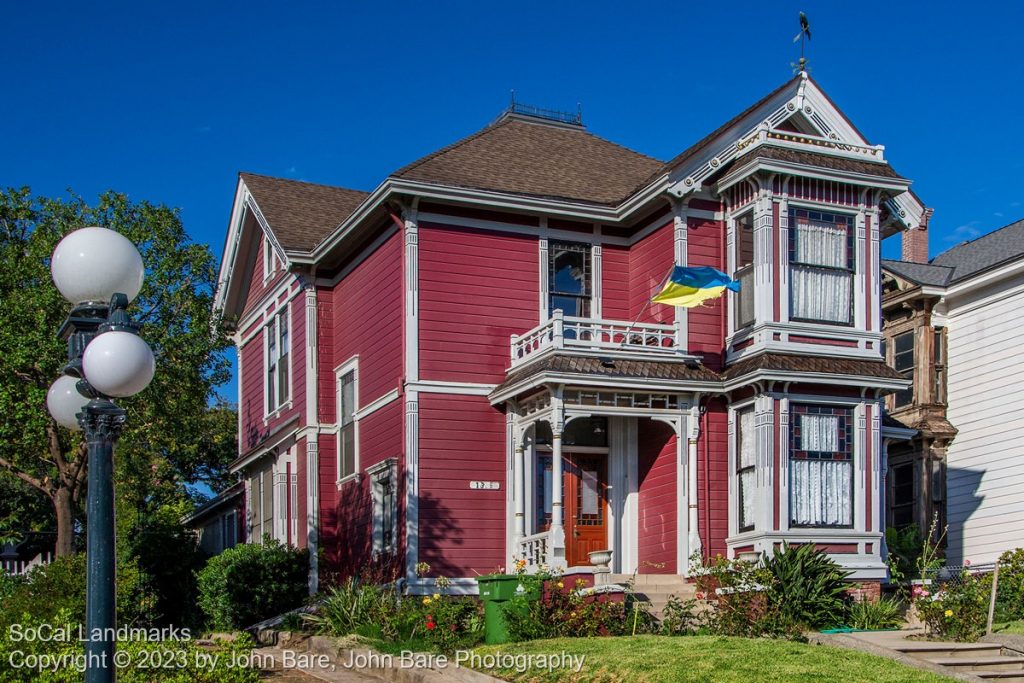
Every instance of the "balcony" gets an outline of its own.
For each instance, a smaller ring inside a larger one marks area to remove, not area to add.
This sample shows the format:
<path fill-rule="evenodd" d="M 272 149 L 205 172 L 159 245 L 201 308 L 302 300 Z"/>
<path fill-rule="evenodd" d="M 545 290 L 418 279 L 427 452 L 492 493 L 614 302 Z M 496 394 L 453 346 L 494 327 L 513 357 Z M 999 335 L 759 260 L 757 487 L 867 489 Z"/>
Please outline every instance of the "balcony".
<path fill-rule="evenodd" d="M 678 324 L 633 323 L 629 322 L 564 316 L 560 309 L 556 309 L 550 319 L 522 335 L 511 335 L 511 369 L 525 364 L 549 351 L 580 351 L 617 356 L 623 355 L 651 360 L 687 359 L 693 357 L 686 352 Z"/>

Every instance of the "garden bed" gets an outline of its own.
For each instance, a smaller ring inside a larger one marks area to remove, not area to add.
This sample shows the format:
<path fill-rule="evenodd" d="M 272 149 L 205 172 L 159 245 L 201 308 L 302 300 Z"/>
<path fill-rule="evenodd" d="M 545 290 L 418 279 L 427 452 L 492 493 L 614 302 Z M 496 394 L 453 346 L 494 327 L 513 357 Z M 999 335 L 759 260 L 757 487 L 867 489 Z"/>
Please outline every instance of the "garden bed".
<path fill-rule="evenodd" d="M 931 673 L 913 669 L 888 659 L 842 649 L 780 640 L 711 636 L 667 637 L 661 636 L 544 640 L 475 648 L 478 654 L 530 655 L 567 653 L 586 657 L 579 675 L 562 669 L 549 672 L 535 669 L 519 673 L 512 668 L 485 671 L 490 674 L 511 681 L 574 681 L 629 683 L 645 683 L 651 681 L 706 681 L 718 683 L 765 681 L 776 683 L 800 683 L 812 681 L 841 681 L 853 683 L 938 683 L 953 680 Z"/>

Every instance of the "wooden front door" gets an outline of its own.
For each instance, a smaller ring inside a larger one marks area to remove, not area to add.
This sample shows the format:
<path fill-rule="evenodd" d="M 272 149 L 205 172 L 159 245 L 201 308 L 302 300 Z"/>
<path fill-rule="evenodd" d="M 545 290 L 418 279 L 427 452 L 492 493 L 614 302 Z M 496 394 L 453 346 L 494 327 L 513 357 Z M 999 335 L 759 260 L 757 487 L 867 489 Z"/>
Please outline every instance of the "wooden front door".
<path fill-rule="evenodd" d="M 590 566 L 588 552 L 608 549 L 607 520 L 607 456 L 603 454 L 571 454 L 566 457 L 564 463 L 564 486 L 566 551 L 568 566 Z"/>
<path fill-rule="evenodd" d="M 565 453 L 563 457 L 563 485 L 564 525 L 567 565 L 572 566 L 590 566 L 588 552 L 608 549 L 608 507 L 607 454 Z M 551 472 L 551 456 L 545 455 L 538 458 L 538 479 L 537 514 L 543 530 L 550 528 Z"/>

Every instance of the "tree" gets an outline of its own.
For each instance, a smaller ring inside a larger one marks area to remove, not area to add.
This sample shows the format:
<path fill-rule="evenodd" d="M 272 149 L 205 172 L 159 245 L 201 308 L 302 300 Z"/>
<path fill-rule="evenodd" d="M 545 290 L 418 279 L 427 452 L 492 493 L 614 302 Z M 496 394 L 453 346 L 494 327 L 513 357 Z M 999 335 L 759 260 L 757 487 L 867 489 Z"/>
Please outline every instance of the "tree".
<path fill-rule="evenodd" d="M 33 197 L 27 188 L 0 191 L 0 363 L 0 469 L 46 495 L 53 507 L 57 530 L 57 555 L 72 551 L 74 521 L 81 513 L 87 470 L 87 449 L 81 434 L 58 427 L 45 408 L 46 391 L 66 362 L 66 346 L 55 336 L 70 307 L 53 286 L 49 272 L 49 258 L 58 241 L 71 230 L 96 224 L 121 232 L 138 246 L 147 270 L 144 287 L 129 309 L 142 325 L 141 334 L 155 351 L 158 370 L 151 385 L 141 394 L 121 402 L 129 416 L 116 453 L 118 477 L 141 498 L 142 490 L 158 478 L 180 483 L 200 476 L 222 478 L 229 457 L 225 448 L 210 448 L 209 427 L 222 426 L 209 416 L 208 405 L 216 387 L 228 379 L 228 363 L 223 353 L 228 343 L 211 308 L 217 265 L 208 246 L 192 242 L 183 228 L 178 211 L 162 205 L 130 201 L 125 195 L 107 191 L 93 207 L 74 194 L 65 199 Z"/>

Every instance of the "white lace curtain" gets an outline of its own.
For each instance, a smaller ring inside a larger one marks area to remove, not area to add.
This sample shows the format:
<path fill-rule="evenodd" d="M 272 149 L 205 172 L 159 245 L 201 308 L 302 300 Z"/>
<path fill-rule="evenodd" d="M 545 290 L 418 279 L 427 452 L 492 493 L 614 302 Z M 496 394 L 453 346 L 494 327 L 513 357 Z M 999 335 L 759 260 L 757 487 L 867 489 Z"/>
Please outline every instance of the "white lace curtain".
<path fill-rule="evenodd" d="M 852 275 L 847 270 L 847 230 L 828 224 L 800 223 L 794 227 L 796 244 L 795 262 L 791 267 L 791 317 L 803 319 L 840 323 L 850 323 Z M 844 270 L 826 270 L 822 268 L 832 268 Z"/>
<path fill-rule="evenodd" d="M 739 413 L 739 432 L 737 460 L 738 477 L 740 493 L 739 528 L 743 529 L 754 526 L 755 497 L 755 486 L 756 440 L 754 412 L 751 408 Z"/>
<path fill-rule="evenodd" d="M 812 459 L 791 458 L 790 463 L 790 512 L 792 524 L 810 526 L 852 526 L 853 510 L 852 482 L 853 464 L 851 460 Z M 838 451 L 839 439 L 839 420 L 836 415 L 800 415 L 801 432 L 799 450 L 830 453 Z"/>

